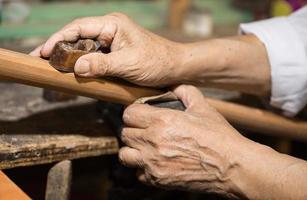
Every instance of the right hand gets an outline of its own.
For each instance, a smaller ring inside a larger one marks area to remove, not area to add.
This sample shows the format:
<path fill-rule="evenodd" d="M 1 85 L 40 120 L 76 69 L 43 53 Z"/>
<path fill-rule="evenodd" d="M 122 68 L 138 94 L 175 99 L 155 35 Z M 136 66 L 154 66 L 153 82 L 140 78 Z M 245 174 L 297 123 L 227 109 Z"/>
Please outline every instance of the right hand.
<path fill-rule="evenodd" d="M 201 192 L 212 192 L 221 194 L 233 198 L 244 197 L 244 193 L 241 192 L 242 187 L 237 184 L 242 180 L 241 170 L 243 158 L 241 157 L 247 156 L 250 149 L 257 149 L 257 145 L 252 143 L 241 135 L 213 108 L 208 103 L 201 92 L 193 86 L 181 85 L 172 92 L 184 103 L 186 110 L 180 111 L 164 108 L 159 108 L 144 104 L 133 104 L 127 107 L 123 116 L 123 120 L 126 126 L 122 130 L 122 140 L 127 146 L 120 149 L 119 154 L 120 160 L 125 166 L 139 168 L 138 179 L 142 182 L 156 186 L 171 189 L 191 190 Z"/>
<path fill-rule="evenodd" d="M 51 36 L 46 43 L 34 50 L 29 55 L 43 57 L 49 57 L 56 43 L 60 41 L 68 41 L 72 42 L 82 38 L 92 38 L 98 40 L 103 47 L 110 47 L 111 53 L 107 54 L 99 53 L 90 53 L 79 58 L 75 65 L 75 73 L 80 76 L 85 77 L 111 76 L 122 78 L 139 85 L 148 86 L 163 86 L 177 83 L 180 70 L 176 68 L 179 64 L 181 56 L 181 45 L 162 38 L 144 29 L 136 24 L 129 18 L 123 14 L 115 13 L 99 17 L 89 17 L 75 20 Z"/>

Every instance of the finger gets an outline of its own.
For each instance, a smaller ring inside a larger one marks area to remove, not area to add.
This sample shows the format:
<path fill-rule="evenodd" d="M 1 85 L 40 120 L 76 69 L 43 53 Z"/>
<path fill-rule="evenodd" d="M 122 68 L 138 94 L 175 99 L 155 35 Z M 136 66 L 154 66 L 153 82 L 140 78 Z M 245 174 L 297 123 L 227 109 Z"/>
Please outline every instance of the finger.
<path fill-rule="evenodd" d="M 131 128 L 126 127 L 122 129 L 121 138 L 122 142 L 126 144 L 128 146 L 136 149 L 140 149 L 140 146 L 144 144 L 146 134 L 144 130 L 143 129 Z"/>
<path fill-rule="evenodd" d="M 119 154 L 119 159 L 122 164 L 129 167 L 138 168 L 142 168 L 144 167 L 144 163 L 140 151 L 137 150 L 129 147 L 124 147 L 120 149 Z"/>
<path fill-rule="evenodd" d="M 152 106 L 145 104 L 138 104 L 134 103 L 136 104 L 132 104 L 125 109 L 123 116 L 123 120 L 126 125 L 130 127 L 138 128 L 142 128 L 144 129 L 149 127 L 153 122 L 153 118 L 154 112 L 161 108 L 156 108 Z"/>
<path fill-rule="evenodd" d="M 146 175 L 143 169 L 138 169 L 137 172 L 137 177 L 139 181 L 145 185 L 149 186 L 153 186 L 152 185 Z"/>
<path fill-rule="evenodd" d="M 147 181 L 144 170 L 142 169 L 138 169 L 137 172 L 137 174 L 136 174 L 139 181 L 145 184 L 147 184 Z"/>
<path fill-rule="evenodd" d="M 116 58 L 114 58 L 114 53 L 107 54 L 99 53 L 91 53 L 83 56 L 78 59 L 75 65 L 74 70 L 75 72 L 78 76 L 87 77 L 110 76 L 117 76 L 118 74 L 118 66 L 116 62 Z"/>
<path fill-rule="evenodd" d="M 189 85 L 181 85 L 177 87 L 173 90 L 173 91 L 177 97 L 181 100 L 187 109 L 185 110 L 188 112 L 202 112 L 209 108 L 211 109 L 211 106 L 208 104 L 203 95 L 199 89 L 193 86 Z"/>
<path fill-rule="evenodd" d="M 79 19 L 67 25 L 59 31 L 51 36 L 47 41 L 43 47 L 41 52 L 44 57 L 49 57 L 56 43 L 60 41 L 68 41 L 72 42 L 77 40 L 80 38 L 95 38 L 104 46 L 110 46 L 111 43 L 117 31 L 117 20 L 113 20 L 115 19 L 108 16 L 104 16 L 102 17 L 92 17 Z"/>
<path fill-rule="evenodd" d="M 39 57 L 41 57 L 41 50 L 43 46 L 44 45 L 41 45 L 39 46 L 33 50 L 33 51 L 29 53 L 30 56 Z"/>
<path fill-rule="evenodd" d="M 44 57 L 50 57 L 51 54 L 54 47 L 57 42 L 63 41 L 72 42 L 77 40 L 80 36 L 79 32 L 77 29 L 77 27 L 73 28 L 73 26 L 71 29 L 65 30 L 60 31 L 52 35 L 46 42 L 43 46 L 41 50 L 41 55 Z"/>
<path fill-rule="evenodd" d="M 120 49 L 122 50 L 112 52 L 107 54 L 101 53 L 93 53 L 87 54 L 79 58 L 76 63 L 74 69 L 75 73 L 80 76 L 87 77 L 92 77 L 109 76 L 118 77 L 129 80 L 131 77 L 135 76 L 133 71 L 131 71 L 131 67 L 136 63 L 134 57 L 131 53 L 132 49 Z"/>

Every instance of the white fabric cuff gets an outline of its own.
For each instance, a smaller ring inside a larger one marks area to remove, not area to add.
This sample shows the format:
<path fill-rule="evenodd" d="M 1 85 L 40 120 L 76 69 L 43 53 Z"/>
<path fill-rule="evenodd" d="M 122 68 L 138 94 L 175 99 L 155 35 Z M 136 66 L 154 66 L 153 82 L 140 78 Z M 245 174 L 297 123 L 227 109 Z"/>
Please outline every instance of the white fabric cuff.
<path fill-rule="evenodd" d="M 304 45 L 299 36 L 286 17 L 277 17 L 279 18 L 274 18 L 257 22 L 249 23 L 240 25 L 240 29 L 241 33 L 247 33 L 256 35 L 264 44 L 267 50 L 271 67 L 272 90 L 271 101 L 271 106 L 277 107 L 294 116 L 296 114 L 306 105 L 307 99 L 307 60 L 305 52 Z"/>

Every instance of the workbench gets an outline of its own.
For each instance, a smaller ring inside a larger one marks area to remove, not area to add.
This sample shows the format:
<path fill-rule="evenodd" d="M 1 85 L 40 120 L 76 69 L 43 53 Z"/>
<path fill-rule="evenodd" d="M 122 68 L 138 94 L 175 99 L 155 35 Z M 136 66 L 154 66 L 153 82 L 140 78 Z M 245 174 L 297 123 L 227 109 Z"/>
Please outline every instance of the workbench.
<path fill-rule="evenodd" d="M 66 102 L 54 103 L 49 103 L 42 99 L 42 90 L 38 88 L 9 83 L 0 83 L 0 89 L 2 94 L 0 97 L 0 169 L 3 169 L 47 163 L 63 160 L 69 160 L 78 158 L 111 154 L 115 154 L 118 150 L 118 144 L 116 138 L 112 135 L 111 131 L 96 112 L 96 101 L 88 98 L 80 97 L 76 100 Z"/>

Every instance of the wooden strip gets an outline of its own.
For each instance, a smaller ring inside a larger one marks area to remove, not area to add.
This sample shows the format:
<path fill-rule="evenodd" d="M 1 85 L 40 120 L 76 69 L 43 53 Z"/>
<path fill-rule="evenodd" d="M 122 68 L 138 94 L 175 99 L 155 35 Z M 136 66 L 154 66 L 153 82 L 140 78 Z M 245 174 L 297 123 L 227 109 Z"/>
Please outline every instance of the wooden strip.
<path fill-rule="evenodd" d="M 5 122 L 7 121 L 0 121 L 0 168 L 4 169 L 22 166 L 28 166 L 54 162 L 69 159 L 76 159 L 84 157 L 107 155 L 117 153 L 118 149 L 118 144 L 113 132 L 102 120 L 100 115 L 96 114 L 97 108 L 97 104 L 93 102 L 92 103 L 75 106 L 68 106 L 69 104 L 64 108 L 53 109 L 45 112 L 38 112 L 26 118 L 15 121 Z M 21 99 L 13 99 L 19 102 L 23 100 L 21 96 Z M 29 100 L 29 98 L 21 94 L 25 99 Z M 117 117 L 120 118 L 120 113 Z"/>
<path fill-rule="evenodd" d="M 240 128 L 248 130 L 273 136 L 281 137 L 303 141 L 307 142 L 307 124 L 306 122 L 293 119 L 289 119 L 260 109 L 239 105 L 234 103 L 224 102 L 223 101 L 209 98 L 207 98 L 210 105 L 214 107 L 231 123 Z"/>
<path fill-rule="evenodd" d="M 118 152 L 118 144 L 115 137 L 90 137 L 79 135 L 26 135 L 2 135 L 0 139 L 0 169 L 5 169 L 23 166 L 28 166 L 49 163 L 64 160 L 104 155 L 114 154 Z"/>
<path fill-rule="evenodd" d="M 0 199 L 6 200 L 4 199 L 11 200 L 30 200 L 31 198 L 26 195 L 17 185 L 13 182 L 1 171 L 0 172 Z"/>
<path fill-rule="evenodd" d="M 79 95 L 81 95 L 127 105 L 141 97 L 158 95 L 164 92 L 163 91 L 141 87 L 125 83 L 114 82 L 104 79 L 88 79 L 76 77 L 72 74 L 62 73 L 57 71 L 49 65 L 47 61 L 38 58 L 34 58 L 30 56 L 23 54 L 2 49 L 0 49 L 0 73 L 1 75 L 17 82 L 40 87 L 44 87 Z M 234 125 L 245 128 L 254 132 L 258 132 L 265 133 L 270 135 L 279 136 L 307 141 L 307 123 L 305 122 L 288 119 L 269 112 L 244 106 L 211 99 L 210 103 L 230 121 Z"/>
<path fill-rule="evenodd" d="M 51 67 L 47 61 L 39 58 L 35 58 L 24 54 L 3 49 L 0 49 L 0 75 L 14 81 L 29 85 L 57 90 L 74 94 L 81 95 L 104 100 L 127 105 L 131 103 L 136 99 L 142 97 L 161 94 L 161 91 L 147 88 L 140 87 L 126 83 L 114 82 L 104 79 L 93 79 L 76 77 L 71 73 L 63 73 L 58 71 Z"/>

